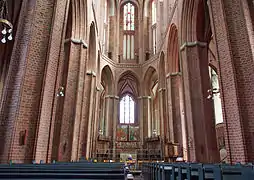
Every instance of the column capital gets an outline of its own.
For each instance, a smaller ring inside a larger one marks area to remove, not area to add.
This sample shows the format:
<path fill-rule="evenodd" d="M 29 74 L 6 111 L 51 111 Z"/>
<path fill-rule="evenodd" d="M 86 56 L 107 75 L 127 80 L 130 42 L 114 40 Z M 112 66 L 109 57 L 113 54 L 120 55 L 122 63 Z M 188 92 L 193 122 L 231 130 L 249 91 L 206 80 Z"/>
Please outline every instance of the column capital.
<path fill-rule="evenodd" d="M 111 95 L 106 95 L 105 98 L 106 100 L 106 98 L 119 99 L 119 96 Z"/>
<path fill-rule="evenodd" d="M 207 42 L 194 41 L 192 42 L 184 42 L 180 47 L 180 51 L 182 51 L 187 47 L 195 47 L 193 46 L 206 47 L 207 46 Z"/>
<path fill-rule="evenodd" d="M 70 38 L 69 39 L 65 39 L 64 43 L 71 42 L 75 44 L 79 44 L 83 45 L 83 48 L 87 49 L 88 47 L 87 43 L 83 40 L 82 39 L 78 39 Z"/>
<path fill-rule="evenodd" d="M 166 91 L 166 88 L 162 88 L 158 89 L 158 92 L 165 91 Z"/>
<path fill-rule="evenodd" d="M 166 79 L 167 78 L 174 76 L 181 76 L 182 74 L 182 72 L 175 72 L 173 73 L 169 73 L 166 75 Z"/>
<path fill-rule="evenodd" d="M 86 74 L 89 75 L 93 75 L 91 76 L 96 77 L 96 72 L 95 72 L 91 70 L 89 71 L 87 71 Z"/>
<path fill-rule="evenodd" d="M 151 99 L 153 97 L 149 96 L 139 96 L 138 99 Z"/>

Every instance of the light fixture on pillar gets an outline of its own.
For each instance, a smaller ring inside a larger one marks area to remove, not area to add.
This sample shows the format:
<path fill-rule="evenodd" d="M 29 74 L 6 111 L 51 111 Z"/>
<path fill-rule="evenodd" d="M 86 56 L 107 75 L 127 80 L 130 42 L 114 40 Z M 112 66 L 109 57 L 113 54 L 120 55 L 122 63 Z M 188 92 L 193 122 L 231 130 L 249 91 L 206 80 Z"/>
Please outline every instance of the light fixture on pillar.
<path fill-rule="evenodd" d="M 99 133 L 99 135 L 103 135 L 103 132 L 100 128 Z"/>
<path fill-rule="evenodd" d="M 153 135 L 154 137 L 157 136 L 157 130 L 155 128 L 153 131 Z"/>
<path fill-rule="evenodd" d="M 13 30 L 13 26 L 11 22 L 8 19 L 8 12 L 7 1 L 5 0 L 0 0 L 0 28 L 1 34 L 0 32 L 1 43 L 5 43 L 9 40 L 10 41 L 13 39 L 12 34 Z"/>
<path fill-rule="evenodd" d="M 57 97 L 61 96 L 62 98 L 64 95 L 64 87 L 62 86 L 60 86 L 57 93 Z"/>
<path fill-rule="evenodd" d="M 212 88 L 214 89 L 209 89 L 207 90 L 208 94 L 207 100 L 208 99 L 213 99 L 215 93 L 216 94 L 220 93 L 220 92 L 218 88 Z"/>

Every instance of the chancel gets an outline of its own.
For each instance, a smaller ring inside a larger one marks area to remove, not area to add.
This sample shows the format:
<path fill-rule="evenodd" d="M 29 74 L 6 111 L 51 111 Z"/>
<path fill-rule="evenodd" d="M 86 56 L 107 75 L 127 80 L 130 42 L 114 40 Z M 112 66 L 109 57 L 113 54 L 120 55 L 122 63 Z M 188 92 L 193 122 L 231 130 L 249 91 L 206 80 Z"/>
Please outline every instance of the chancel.
<path fill-rule="evenodd" d="M 50 165 L 48 173 L 53 162 L 60 163 L 81 162 L 77 167 L 89 169 L 88 163 L 98 163 L 94 168 L 101 168 L 101 175 L 95 176 L 99 179 L 104 176 L 103 171 L 108 172 L 110 168 L 116 170 L 110 178 L 127 177 L 126 165 L 137 179 L 136 173 L 150 179 L 150 171 L 157 172 L 156 176 L 166 176 L 167 172 L 171 176 L 181 168 L 190 171 L 210 173 L 208 163 L 213 164 L 214 178 L 219 171 L 224 176 L 221 164 L 232 165 L 240 162 L 243 166 L 254 161 L 254 42 L 254 2 L 250 0 L 236 0 L 232 1 L 222 0 L 51 0 L 0 0 L 0 153 L 0 164 L 25 164 L 29 174 L 32 163 L 46 163 Z M 77 166 L 71 164 L 57 166 L 60 172 Z M 90 178 L 87 174 L 76 178 Z M 56 178 L 52 176 L 44 176 L 44 178 Z M 168 166 L 173 170 L 167 171 Z M 199 166 L 192 165 L 203 163 Z M 19 178 L 16 174 L 13 178 Z"/>

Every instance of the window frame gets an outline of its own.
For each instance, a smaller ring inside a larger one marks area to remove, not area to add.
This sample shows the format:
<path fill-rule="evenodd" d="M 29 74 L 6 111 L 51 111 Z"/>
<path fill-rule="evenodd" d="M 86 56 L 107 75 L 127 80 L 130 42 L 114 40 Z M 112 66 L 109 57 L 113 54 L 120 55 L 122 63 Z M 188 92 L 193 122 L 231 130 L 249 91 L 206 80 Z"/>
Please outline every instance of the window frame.
<path fill-rule="evenodd" d="M 133 126 L 138 124 L 137 119 L 137 102 L 133 95 L 129 93 L 124 93 L 126 94 L 123 94 L 119 100 L 119 107 L 118 120 L 118 124 L 121 125 L 128 125 Z M 125 97 L 127 96 L 131 97 L 132 101 L 133 99 L 134 105 L 134 122 L 132 123 L 121 123 L 121 118 L 120 120 L 121 116 L 121 102 L 124 97 Z"/>
<path fill-rule="evenodd" d="M 121 27 L 122 33 L 122 60 L 126 62 L 131 62 L 135 60 L 136 60 L 136 40 L 135 40 L 137 32 L 138 27 L 137 27 L 138 25 L 137 20 L 138 22 L 137 13 L 138 9 L 135 3 L 129 1 L 123 4 L 122 5 L 120 13 L 121 13 L 120 18 L 121 16 L 121 23 L 122 29 Z M 134 29 L 132 30 L 129 29 L 125 30 L 126 24 L 124 23 L 125 21 L 125 13 L 124 9 L 126 5 L 127 5 L 130 4 L 133 6 L 134 10 L 134 16 L 133 21 Z M 130 36 L 129 40 L 128 40 L 127 36 Z M 128 46 L 130 50 L 128 52 L 128 48 L 127 48 Z M 126 35 L 126 41 L 124 38 Z M 130 44 L 129 46 L 127 45 Z"/>

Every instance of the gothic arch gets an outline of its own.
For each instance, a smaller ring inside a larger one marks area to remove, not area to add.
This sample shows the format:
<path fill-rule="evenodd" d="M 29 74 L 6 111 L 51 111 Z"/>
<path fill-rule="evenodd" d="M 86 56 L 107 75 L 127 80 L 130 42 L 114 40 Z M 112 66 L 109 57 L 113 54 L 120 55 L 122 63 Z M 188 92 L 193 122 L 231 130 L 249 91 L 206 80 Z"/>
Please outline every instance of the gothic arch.
<path fill-rule="evenodd" d="M 160 56 L 159 65 L 159 87 L 161 88 L 165 88 L 166 84 L 165 80 L 166 81 L 165 66 L 165 59 L 164 61 L 165 57 L 164 52 L 161 52 Z"/>
<path fill-rule="evenodd" d="M 123 94 L 129 93 L 130 94 L 136 99 L 139 95 L 139 82 L 137 76 L 133 72 L 128 70 L 121 74 L 119 79 L 118 81 L 118 85 L 117 89 L 118 91 L 118 95 L 121 96 Z"/>
<path fill-rule="evenodd" d="M 210 19 L 209 14 L 207 14 L 208 10 L 207 8 L 206 10 L 207 4 L 206 6 L 206 1 L 200 0 L 190 0 L 188 1 L 184 1 L 183 4 L 183 8 L 181 18 L 181 44 L 186 43 L 184 42 L 204 41 L 209 39 L 211 34 Z"/>
<path fill-rule="evenodd" d="M 95 71 L 96 69 L 96 56 L 97 58 L 96 53 L 97 55 L 96 46 L 96 42 L 97 44 L 96 37 L 96 33 L 95 24 L 93 21 L 90 26 L 89 40 L 88 53 L 88 62 L 87 67 L 88 71 Z"/>
<path fill-rule="evenodd" d="M 121 7 L 125 4 L 129 2 L 134 4 L 137 8 L 138 12 L 139 12 L 140 7 L 139 9 L 140 5 L 139 2 L 135 0 L 122 0 L 120 4 L 120 8 Z"/>
<path fill-rule="evenodd" d="M 177 28 L 175 24 L 172 24 L 170 28 L 169 36 L 168 39 L 167 58 L 167 62 L 166 69 L 167 73 L 170 73 L 179 72 L 179 55 L 178 32 Z"/>
<path fill-rule="evenodd" d="M 87 27 L 87 0 L 72 0 L 74 1 L 70 1 L 70 7 L 68 7 L 72 9 L 72 28 L 73 26 L 72 33 L 72 37 L 76 39 L 78 38 L 83 39 L 85 39 L 87 31 L 86 30 L 88 29 L 83 27 Z"/>
<path fill-rule="evenodd" d="M 151 90 L 156 83 L 158 83 L 158 75 L 156 69 L 154 67 L 150 66 L 147 70 L 144 77 L 144 83 L 145 91 L 145 95 L 151 95 L 152 91 L 151 93 Z"/>
<path fill-rule="evenodd" d="M 102 85 L 103 85 L 105 90 L 107 94 L 112 95 L 113 93 L 114 81 L 113 74 L 111 68 L 107 65 L 104 67 L 103 68 L 101 72 L 101 79 Z"/>

